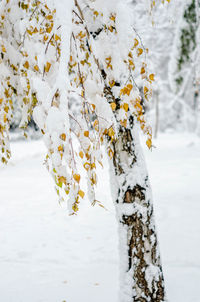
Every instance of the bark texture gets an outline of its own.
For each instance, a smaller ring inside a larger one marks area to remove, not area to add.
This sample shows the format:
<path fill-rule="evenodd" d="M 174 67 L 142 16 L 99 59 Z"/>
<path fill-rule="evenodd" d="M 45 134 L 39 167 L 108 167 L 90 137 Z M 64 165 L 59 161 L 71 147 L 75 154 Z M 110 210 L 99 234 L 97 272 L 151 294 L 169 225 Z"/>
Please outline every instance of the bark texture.
<path fill-rule="evenodd" d="M 145 163 L 137 136 L 134 129 L 134 121 L 131 116 L 131 121 L 132 129 L 120 128 L 119 133 L 118 140 L 113 143 L 114 154 L 113 163 L 115 178 L 115 188 L 117 191 L 116 205 L 119 222 L 121 272 L 120 271 L 121 285 L 121 302 L 134 302 L 138 301 L 143 302 L 147 301 L 156 302 L 166 301 L 164 286 L 164 282 L 160 258 L 153 214 L 152 198 Z"/>

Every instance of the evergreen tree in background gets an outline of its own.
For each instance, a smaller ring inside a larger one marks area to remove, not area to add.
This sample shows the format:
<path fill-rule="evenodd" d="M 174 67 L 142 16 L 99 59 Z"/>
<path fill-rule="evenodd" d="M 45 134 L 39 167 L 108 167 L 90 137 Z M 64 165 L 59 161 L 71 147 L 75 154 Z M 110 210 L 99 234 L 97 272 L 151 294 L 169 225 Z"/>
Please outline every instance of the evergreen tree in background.
<path fill-rule="evenodd" d="M 178 23 L 176 34 L 174 40 L 174 45 L 171 57 L 169 72 L 169 77 L 172 90 L 175 96 L 174 99 L 175 109 L 177 113 L 177 120 L 181 123 L 183 130 L 200 131 L 198 124 L 199 116 L 200 99 L 199 88 L 199 53 L 200 49 L 199 36 L 199 21 L 200 0 L 189 0 L 183 7 L 182 17 Z"/>

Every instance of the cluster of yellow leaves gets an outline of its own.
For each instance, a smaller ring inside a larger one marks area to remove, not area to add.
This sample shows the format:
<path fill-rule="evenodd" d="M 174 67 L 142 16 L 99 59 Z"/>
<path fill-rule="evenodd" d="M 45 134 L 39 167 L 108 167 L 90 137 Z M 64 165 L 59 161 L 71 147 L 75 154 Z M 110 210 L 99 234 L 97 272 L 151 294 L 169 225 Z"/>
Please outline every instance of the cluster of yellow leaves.
<path fill-rule="evenodd" d="M 4 85 L 6 84 L 7 88 L 4 88 L 4 91 L 2 97 L 0 97 L 0 152 L 1 154 L 0 159 L 3 163 L 7 163 L 10 158 L 11 155 L 9 147 L 7 143 L 10 119 L 12 118 L 12 110 L 13 106 L 12 101 L 12 96 L 13 92 L 10 84 L 8 80 Z"/>
<path fill-rule="evenodd" d="M 155 2 L 158 2 L 158 0 L 151 0 L 151 9 L 156 6 L 157 3 Z M 163 3 L 162 4 L 166 3 L 170 3 L 171 0 L 159 0 L 159 2 Z"/>
<path fill-rule="evenodd" d="M 111 69 L 112 71 L 113 68 L 111 63 L 112 59 L 110 56 L 105 59 L 106 64 L 106 68 L 109 69 Z"/>
<path fill-rule="evenodd" d="M 129 96 L 131 92 L 132 88 L 133 90 L 133 85 L 130 83 L 128 84 L 123 88 L 120 90 L 120 96 L 124 95 L 128 95 Z"/>

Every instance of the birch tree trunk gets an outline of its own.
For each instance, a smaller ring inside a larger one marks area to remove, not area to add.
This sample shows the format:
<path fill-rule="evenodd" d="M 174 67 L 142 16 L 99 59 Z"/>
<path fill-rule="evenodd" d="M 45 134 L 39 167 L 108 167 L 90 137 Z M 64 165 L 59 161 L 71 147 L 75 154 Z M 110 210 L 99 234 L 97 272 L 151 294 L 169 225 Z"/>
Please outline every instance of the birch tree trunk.
<path fill-rule="evenodd" d="M 164 286 L 164 282 L 160 258 L 153 214 L 153 210 L 151 193 L 151 189 L 149 184 L 148 175 L 145 167 L 145 163 L 137 134 L 135 129 L 133 116 L 131 119 L 132 129 L 120 128 L 119 133 L 118 140 L 113 143 L 114 154 L 113 158 L 114 178 L 114 185 L 117 190 L 117 197 L 115 202 L 119 224 L 120 264 L 120 302 L 134 302 L 138 301 L 143 302 L 147 301 L 156 302 L 166 301 Z"/>

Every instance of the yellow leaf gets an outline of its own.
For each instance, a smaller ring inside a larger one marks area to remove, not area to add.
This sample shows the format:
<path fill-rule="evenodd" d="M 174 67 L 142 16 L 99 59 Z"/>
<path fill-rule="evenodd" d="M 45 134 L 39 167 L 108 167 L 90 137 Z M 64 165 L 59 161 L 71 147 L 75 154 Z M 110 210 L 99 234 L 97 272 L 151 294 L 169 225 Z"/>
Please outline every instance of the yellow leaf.
<path fill-rule="evenodd" d="M 112 159 L 114 154 L 114 153 L 111 148 L 109 148 L 108 153 L 109 158 Z"/>
<path fill-rule="evenodd" d="M 27 61 L 22 65 L 27 69 L 29 68 L 29 62 Z"/>
<path fill-rule="evenodd" d="M 64 133 L 63 132 L 60 136 L 60 137 L 64 142 L 66 139 L 66 134 Z"/>
<path fill-rule="evenodd" d="M 93 173 L 91 180 L 91 181 L 93 185 L 97 184 L 97 180 L 96 173 Z"/>
<path fill-rule="evenodd" d="M 89 170 L 91 165 L 89 164 L 91 163 L 85 162 L 87 163 L 83 163 L 85 164 L 83 165 L 86 170 L 88 171 Z"/>
<path fill-rule="evenodd" d="M 31 35 L 33 34 L 31 30 L 27 29 L 28 34 Z"/>
<path fill-rule="evenodd" d="M 51 67 L 51 63 L 47 62 L 45 66 L 45 72 L 49 72 L 49 71 Z"/>
<path fill-rule="evenodd" d="M 97 17 L 99 15 L 98 11 L 94 11 L 93 14 Z"/>
<path fill-rule="evenodd" d="M 80 189 L 78 193 L 81 198 L 84 198 L 85 193 L 81 190 Z"/>
<path fill-rule="evenodd" d="M 111 126 L 108 131 L 108 135 L 112 138 L 114 137 L 115 133 L 113 128 Z"/>
<path fill-rule="evenodd" d="M 149 139 L 146 141 L 146 144 L 150 150 L 151 146 L 152 148 L 152 143 L 151 139 Z"/>
<path fill-rule="evenodd" d="M 114 27 L 110 26 L 108 28 L 110 32 L 113 32 L 113 28 Z"/>
<path fill-rule="evenodd" d="M 9 109 L 9 108 L 10 107 L 6 106 L 5 105 L 4 110 L 7 114 Z"/>
<path fill-rule="evenodd" d="M 138 48 L 137 51 L 137 55 L 139 56 L 143 53 L 143 49 L 142 48 Z"/>
<path fill-rule="evenodd" d="M 129 107 L 130 106 L 126 103 L 123 104 L 123 109 L 127 112 Z"/>
<path fill-rule="evenodd" d="M 121 127 L 122 126 L 126 128 L 127 126 L 127 120 L 123 120 L 123 121 L 120 120 Z"/>
<path fill-rule="evenodd" d="M 110 104 L 113 111 L 116 109 L 116 103 L 113 102 Z"/>
<path fill-rule="evenodd" d="M 2 52 L 4 52 L 5 54 L 6 50 L 6 49 L 4 45 L 2 45 L 1 48 L 2 48 Z"/>
<path fill-rule="evenodd" d="M 59 37 L 56 33 L 55 35 L 55 41 L 61 40 L 60 35 Z M 72 61 L 71 56 L 70 57 L 70 61 Z"/>
<path fill-rule="evenodd" d="M 115 18 L 117 18 L 113 15 L 111 15 L 110 20 L 114 21 L 115 23 Z"/>
<path fill-rule="evenodd" d="M 47 17 L 46 15 L 46 19 L 51 20 L 53 19 L 53 16 L 52 15 L 48 15 Z"/>
<path fill-rule="evenodd" d="M 99 123 L 97 119 L 96 119 L 93 124 L 94 127 L 98 125 Z"/>
<path fill-rule="evenodd" d="M 79 153 L 79 155 L 83 160 L 84 154 L 81 150 Z"/>
<path fill-rule="evenodd" d="M 92 163 L 91 166 L 92 170 L 94 168 L 96 168 L 96 164 L 94 163 Z"/>
<path fill-rule="evenodd" d="M 134 42 L 134 47 L 136 47 L 139 43 L 139 42 L 135 37 Z"/>
<path fill-rule="evenodd" d="M 78 206 L 75 202 L 72 206 L 73 211 L 76 212 L 79 210 L 78 207 Z"/>
<path fill-rule="evenodd" d="M 149 90 L 145 85 L 144 90 L 144 95 L 146 95 Z"/>
<path fill-rule="evenodd" d="M 35 27 L 33 31 L 33 33 L 37 33 L 38 31 L 39 30 Z"/>
<path fill-rule="evenodd" d="M 75 180 L 75 181 L 79 183 L 80 182 L 80 178 L 81 178 L 79 174 L 74 174 L 73 177 Z"/>
<path fill-rule="evenodd" d="M 4 123 L 8 122 L 7 121 L 7 117 L 5 113 L 3 119 Z"/>
<path fill-rule="evenodd" d="M 93 110 L 95 110 L 96 107 L 95 104 L 91 104 Z"/>
<path fill-rule="evenodd" d="M 66 178 L 67 177 L 62 176 L 58 177 L 58 182 L 60 183 L 64 183 L 66 186 Z"/>
<path fill-rule="evenodd" d="M 63 151 L 63 146 L 60 145 L 58 148 L 59 153 L 61 151 Z"/>
<path fill-rule="evenodd" d="M 47 41 L 48 40 L 48 36 L 46 35 L 44 35 L 43 38 L 44 41 Z"/>
<path fill-rule="evenodd" d="M 113 80 L 108 82 L 110 83 L 109 84 L 111 88 L 115 85 L 115 81 Z"/>
<path fill-rule="evenodd" d="M 52 31 L 52 27 L 47 27 L 46 30 L 47 33 L 50 33 Z"/>
<path fill-rule="evenodd" d="M 149 77 L 150 80 L 153 81 L 154 81 L 154 77 L 155 75 L 154 74 L 150 74 Z"/>
<path fill-rule="evenodd" d="M 141 74 L 145 74 L 145 68 L 143 66 L 141 69 L 141 73 L 140 71 Z"/>
<path fill-rule="evenodd" d="M 38 65 L 35 65 L 34 68 L 36 71 L 39 71 L 39 69 Z"/>
<path fill-rule="evenodd" d="M 84 135 L 85 137 L 89 137 L 89 131 L 84 131 Z"/>
<path fill-rule="evenodd" d="M 128 84 L 127 87 L 129 90 L 132 90 L 133 86 L 132 84 Z"/>

